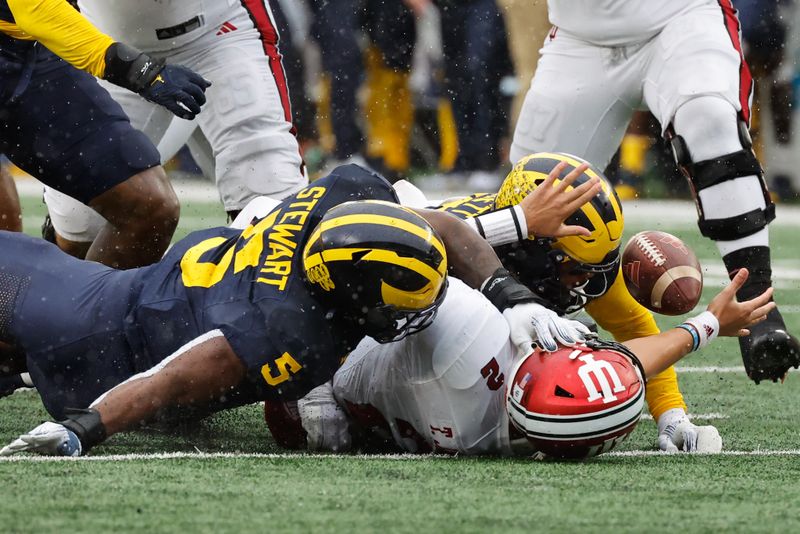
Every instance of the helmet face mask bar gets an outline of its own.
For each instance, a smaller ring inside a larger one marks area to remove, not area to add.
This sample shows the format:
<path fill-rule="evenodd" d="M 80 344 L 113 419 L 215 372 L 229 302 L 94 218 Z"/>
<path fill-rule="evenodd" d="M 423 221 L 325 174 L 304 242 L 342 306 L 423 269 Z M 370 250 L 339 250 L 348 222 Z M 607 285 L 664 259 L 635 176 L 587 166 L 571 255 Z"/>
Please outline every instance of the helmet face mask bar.
<path fill-rule="evenodd" d="M 396 342 L 408 336 L 419 332 L 430 326 L 435 318 L 439 308 L 445 297 L 448 283 L 445 283 L 434 303 L 422 310 L 401 310 L 391 305 L 385 304 L 367 307 L 363 317 L 364 325 L 367 334 L 380 343 Z"/>
<path fill-rule="evenodd" d="M 577 262 L 562 251 L 552 246 L 554 240 L 541 238 L 535 240 L 511 244 L 498 249 L 499 254 L 508 268 L 517 278 L 522 283 L 548 302 L 555 312 L 563 315 L 580 310 L 591 300 L 601 296 L 609 289 L 613 277 L 619 268 L 620 257 L 618 248 L 608 254 L 603 264 L 590 265 Z M 576 287 L 570 287 L 562 281 L 563 263 L 572 262 L 569 273 L 574 274 L 592 273 L 592 277 Z"/>

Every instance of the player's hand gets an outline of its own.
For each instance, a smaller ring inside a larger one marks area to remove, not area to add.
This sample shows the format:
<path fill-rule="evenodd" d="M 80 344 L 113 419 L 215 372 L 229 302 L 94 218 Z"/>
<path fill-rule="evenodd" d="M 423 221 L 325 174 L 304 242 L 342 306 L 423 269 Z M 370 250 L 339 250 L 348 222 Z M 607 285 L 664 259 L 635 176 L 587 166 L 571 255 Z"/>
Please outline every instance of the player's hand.
<path fill-rule="evenodd" d="M 524 355 L 530 353 L 534 342 L 545 351 L 552 352 L 558 350 L 559 344 L 571 346 L 585 341 L 585 335 L 589 333 L 589 329 L 580 322 L 560 317 L 558 314 L 539 304 L 531 302 L 518 304 L 503 311 L 503 315 L 510 326 L 511 340 Z"/>
<path fill-rule="evenodd" d="M 206 100 L 205 91 L 212 83 L 190 69 L 180 65 L 174 65 L 166 64 L 159 72 L 152 82 L 140 92 L 141 96 L 168 109 L 178 117 L 189 120 L 193 119 L 200 111 Z"/>
<path fill-rule="evenodd" d="M 577 187 L 568 190 L 572 183 L 588 169 L 588 164 L 581 164 L 555 185 L 556 180 L 567 166 L 567 162 L 560 162 L 550 173 L 544 182 L 523 199 L 520 205 L 524 212 L 527 223 L 529 236 L 542 237 L 562 237 L 576 235 L 591 236 L 590 230 L 581 226 L 564 224 L 565 220 L 582 206 L 593 198 L 601 190 L 601 183 L 599 179 L 593 178 Z"/>
<path fill-rule="evenodd" d="M 322 451 L 343 452 L 349 450 L 351 445 L 351 437 L 349 431 L 349 422 L 343 409 L 339 406 L 334 397 L 331 382 L 329 381 L 313 389 L 304 397 L 298 400 L 297 406 L 303 428 L 306 432 L 308 449 L 312 451 Z"/>
<path fill-rule="evenodd" d="M 677 408 L 663 413 L 658 421 L 659 434 L 658 439 L 659 448 L 663 451 L 672 453 L 678 452 L 719 453 L 722 449 L 722 440 L 716 428 L 710 425 L 704 426 L 695 426 L 688 418 L 684 410 Z"/>
<path fill-rule="evenodd" d="M 747 327 L 765 320 L 769 312 L 777 306 L 771 299 L 774 291 L 771 287 L 759 296 L 744 302 L 737 302 L 736 293 L 745 283 L 749 275 L 747 269 L 742 268 L 736 274 L 729 284 L 709 303 L 707 310 L 716 316 L 720 324 L 719 336 L 744 337 L 750 333 Z"/>
<path fill-rule="evenodd" d="M 43 455 L 60 456 L 80 456 L 82 452 L 82 445 L 76 434 L 62 425 L 54 422 L 45 422 L 32 430 L 28 433 L 21 436 L 0 450 L 0 456 L 6 456 L 25 451 L 35 452 Z"/>

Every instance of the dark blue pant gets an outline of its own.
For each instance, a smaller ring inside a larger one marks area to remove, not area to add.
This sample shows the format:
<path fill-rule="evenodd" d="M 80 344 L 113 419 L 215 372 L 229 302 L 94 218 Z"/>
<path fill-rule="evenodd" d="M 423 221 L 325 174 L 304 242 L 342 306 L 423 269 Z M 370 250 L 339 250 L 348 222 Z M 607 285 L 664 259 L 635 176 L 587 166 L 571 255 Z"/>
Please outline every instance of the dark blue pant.
<path fill-rule="evenodd" d="M 364 143 L 363 133 L 358 125 L 356 96 L 364 77 L 364 63 L 358 40 L 363 31 L 367 32 L 371 40 L 381 51 L 388 67 L 400 70 L 409 71 L 415 36 L 415 23 L 411 13 L 400 0 L 312 0 L 311 5 L 315 18 L 312 31 L 320 47 L 323 69 L 331 78 L 331 118 L 333 131 L 336 138 L 335 158 L 344 159 L 362 152 Z"/>
<path fill-rule="evenodd" d="M 446 88 L 452 103 L 458 136 L 459 154 L 455 170 L 494 170 L 499 164 L 498 143 L 506 128 L 507 114 L 502 105 L 499 87 L 500 79 L 511 70 L 504 23 L 501 15 L 494 0 L 475 0 L 442 3 L 441 12 L 443 47 L 445 62 Z"/>
<path fill-rule="evenodd" d="M 331 92 L 330 99 L 332 128 L 336 139 L 336 149 L 334 155 L 337 159 L 345 159 L 362 151 L 364 142 L 363 134 L 357 123 L 357 109 L 356 94 L 362 82 L 364 73 L 362 53 L 357 40 L 360 28 L 361 0 L 315 0 L 310 3 L 315 17 L 312 31 L 320 47 L 323 70 L 331 77 Z"/>
<path fill-rule="evenodd" d="M 19 348 L 25 353 L 27 368 L 46 408 L 55 419 L 63 418 L 65 407 L 85 408 L 101 394 L 141 370 L 126 337 L 125 322 L 131 303 L 137 295 L 136 276 L 140 270 L 119 271 L 96 263 L 79 260 L 67 255 L 50 243 L 18 233 L 0 231 L 0 339 Z"/>

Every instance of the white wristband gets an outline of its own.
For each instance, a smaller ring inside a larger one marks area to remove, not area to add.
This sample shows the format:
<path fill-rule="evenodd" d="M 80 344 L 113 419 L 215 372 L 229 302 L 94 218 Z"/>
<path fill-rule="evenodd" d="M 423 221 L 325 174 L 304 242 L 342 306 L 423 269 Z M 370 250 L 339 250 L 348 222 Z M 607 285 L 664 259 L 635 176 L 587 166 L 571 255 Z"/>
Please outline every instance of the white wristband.
<path fill-rule="evenodd" d="M 692 335 L 694 342 L 693 350 L 698 350 L 704 347 L 716 338 L 719 332 L 719 322 L 716 316 L 708 310 L 694 317 L 688 319 L 678 327 L 685 329 Z"/>
<path fill-rule="evenodd" d="M 519 204 L 515 206 L 484 214 L 474 218 L 467 219 L 468 224 L 483 237 L 493 246 L 498 246 L 522 241 L 528 238 L 527 223 L 524 212 Z"/>

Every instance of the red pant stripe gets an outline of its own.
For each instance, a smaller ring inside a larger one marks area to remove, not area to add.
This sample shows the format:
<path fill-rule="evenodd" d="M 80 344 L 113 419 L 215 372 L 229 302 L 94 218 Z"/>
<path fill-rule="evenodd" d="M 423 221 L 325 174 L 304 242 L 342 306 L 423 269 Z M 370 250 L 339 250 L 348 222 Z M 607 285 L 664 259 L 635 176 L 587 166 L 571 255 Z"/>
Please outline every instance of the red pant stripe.
<path fill-rule="evenodd" d="M 731 0 L 717 0 L 722 10 L 726 28 L 733 45 L 740 57 L 740 64 L 739 71 L 740 77 L 739 96 L 742 118 L 749 124 L 751 115 L 750 102 L 753 90 L 753 79 L 743 54 L 740 32 L 740 24 L 737 15 L 737 11 L 733 6 Z"/>
<path fill-rule="evenodd" d="M 288 86 L 280 52 L 278 47 L 279 41 L 279 35 L 266 0 L 240 0 L 243 6 L 249 15 L 259 33 L 266 56 L 267 55 L 271 72 L 275 80 L 279 93 L 286 121 L 292 123 L 291 105 Z M 296 136 L 296 128 L 292 125 L 292 134 Z"/>

